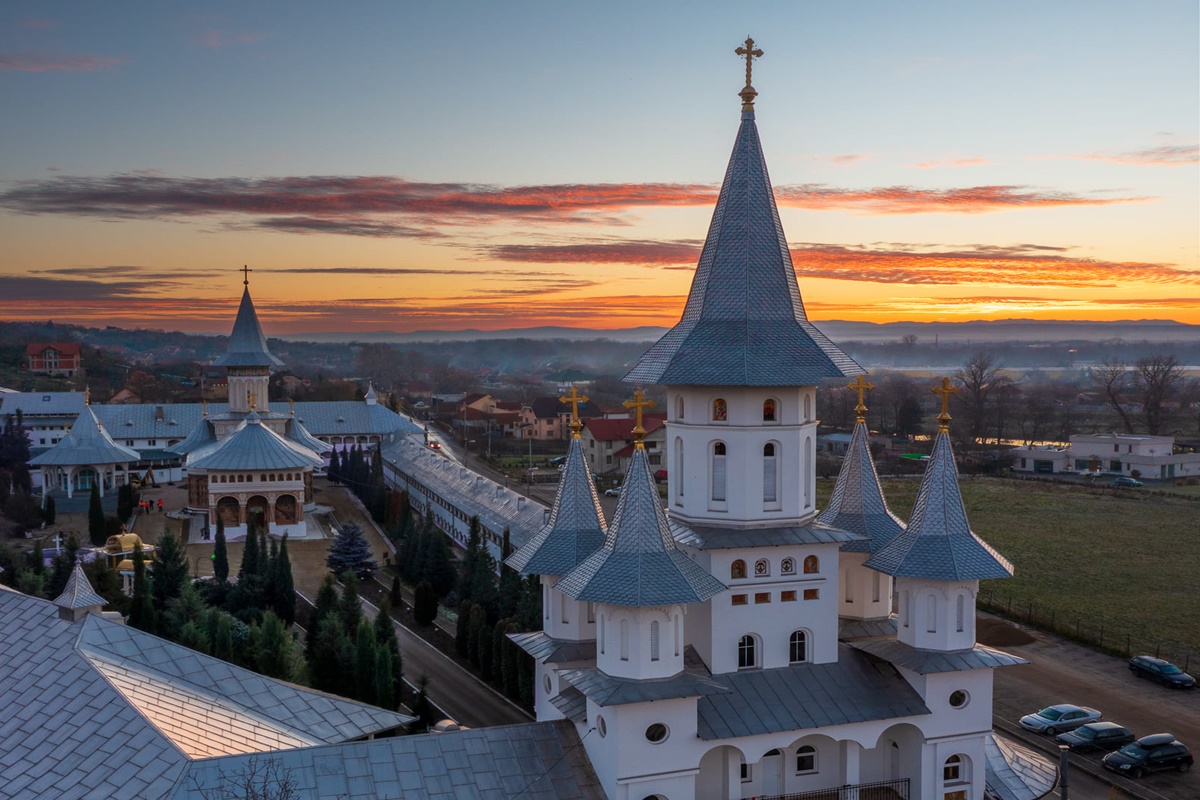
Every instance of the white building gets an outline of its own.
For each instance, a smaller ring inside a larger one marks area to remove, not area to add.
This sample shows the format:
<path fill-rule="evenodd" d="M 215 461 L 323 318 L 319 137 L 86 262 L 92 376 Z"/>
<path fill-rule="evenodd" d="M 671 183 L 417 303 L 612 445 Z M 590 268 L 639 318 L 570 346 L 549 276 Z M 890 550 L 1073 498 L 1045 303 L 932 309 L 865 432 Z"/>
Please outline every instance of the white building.
<path fill-rule="evenodd" d="M 1078 434 L 1071 436 L 1069 447 L 1039 446 L 1013 448 L 1013 471 L 1044 474 L 1071 473 L 1103 473 L 1130 476 L 1136 471 L 1140 478 L 1166 480 L 1181 477 L 1200 475 L 1200 453 L 1175 453 L 1174 437 L 1112 433 L 1099 434 Z"/>

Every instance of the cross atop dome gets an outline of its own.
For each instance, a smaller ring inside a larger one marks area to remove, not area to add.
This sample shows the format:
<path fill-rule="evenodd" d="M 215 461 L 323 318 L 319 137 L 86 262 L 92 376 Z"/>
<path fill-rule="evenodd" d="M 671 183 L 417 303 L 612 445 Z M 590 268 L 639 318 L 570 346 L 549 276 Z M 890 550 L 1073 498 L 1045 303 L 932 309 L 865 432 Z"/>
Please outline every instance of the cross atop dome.
<path fill-rule="evenodd" d="M 748 37 L 742 46 L 735 49 L 735 55 L 744 56 L 746 64 L 746 81 L 745 86 L 739 94 L 743 101 L 742 111 L 753 111 L 753 104 L 757 93 L 751 84 L 753 58 L 762 58 L 764 51 L 760 48 L 755 50 L 753 38 Z"/>
<path fill-rule="evenodd" d="M 644 438 L 646 431 L 643 425 L 643 410 L 653 408 L 656 404 L 652 401 L 644 400 L 644 392 L 638 388 L 634 393 L 634 398 L 623 402 L 622 406 L 635 411 L 635 425 L 632 431 L 635 441 L 635 450 L 644 450 Z"/>
<path fill-rule="evenodd" d="M 571 414 L 570 427 L 572 431 L 572 437 L 576 439 L 580 438 L 583 425 L 579 417 L 578 411 L 580 403 L 585 403 L 590 399 L 586 396 L 580 395 L 574 385 L 572 385 L 570 394 L 564 397 L 559 398 L 560 403 L 571 405 L 572 410 Z"/>
<path fill-rule="evenodd" d="M 933 388 L 930 392 L 940 396 L 941 402 L 941 411 L 937 418 L 939 425 L 938 433 L 947 433 L 949 423 L 952 419 L 948 411 L 949 397 L 954 394 L 957 394 L 959 390 L 955 387 L 951 385 L 951 381 L 949 377 L 943 377 L 940 385 Z"/>
<path fill-rule="evenodd" d="M 241 270 L 244 276 L 244 282 L 243 280 L 244 286 L 248 286 L 248 273 L 253 270 L 247 267 L 249 266 L 245 264 Z"/>
<path fill-rule="evenodd" d="M 869 383 L 864 380 L 862 375 L 857 375 L 854 383 L 849 384 L 847 388 L 857 391 L 857 403 L 855 410 L 857 417 L 857 422 L 864 423 L 867 409 L 864 403 L 864 392 L 874 389 L 874 385 Z"/>

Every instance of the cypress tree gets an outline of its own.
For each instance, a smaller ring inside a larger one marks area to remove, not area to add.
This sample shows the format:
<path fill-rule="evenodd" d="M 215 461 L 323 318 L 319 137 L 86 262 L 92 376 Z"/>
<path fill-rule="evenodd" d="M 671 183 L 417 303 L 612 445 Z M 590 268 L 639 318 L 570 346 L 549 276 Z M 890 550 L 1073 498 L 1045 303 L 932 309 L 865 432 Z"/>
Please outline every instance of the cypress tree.
<path fill-rule="evenodd" d="M 340 484 L 340 473 L 341 469 L 338 450 L 335 447 L 330 456 L 330 462 L 327 471 L 327 478 L 330 483 L 334 485 Z"/>
<path fill-rule="evenodd" d="M 150 580 L 146 573 L 145 557 L 139 540 L 135 545 L 132 556 L 134 571 L 133 590 L 128 621 L 129 625 L 154 634 L 156 627 L 155 617 L 156 611 L 151 593 Z"/>
<path fill-rule="evenodd" d="M 253 525 L 248 523 L 248 530 L 244 544 L 243 555 L 238 574 L 239 582 L 248 576 L 258 574 L 259 568 L 258 537 Z"/>
<path fill-rule="evenodd" d="M 394 710 L 398 707 L 397 696 L 397 685 L 393 678 L 393 655 L 388 649 L 378 648 L 376 652 L 376 662 L 374 668 L 374 701 L 377 706 L 390 710 Z"/>
<path fill-rule="evenodd" d="M 332 614 L 336 614 L 339 597 L 334 576 L 327 573 L 315 598 L 315 609 L 309 623 L 306 641 L 305 657 L 311 664 L 314 660 L 317 635 L 321 621 L 326 617 Z"/>
<path fill-rule="evenodd" d="M 232 628 L 233 619 L 229 614 L 221 613 L 217 618 L 216 636 L 213 645 L 213 656 L 232 663 L 234 659 Z"/>
<path fill-rule="evenodd" d="M 128 483 L 118 486 L 117 513 L 118 517 L 123 523 L 127 523 L 132 516 L 133 508 L 133 489 Z"/>
<path fill-rule="evenodd" d="M 177 537 L 168 532 L 160 538 L 153 557 L 153 569 L 152 594 L 155 608 L 159 610 L 165 609 L 169 600 L 179 597 L 184 585 L 188 579 L 188 565 L 186 556 Z"/>
<path fill-rule="evenodd" d="M 256 574 L 265 579 L 269 576 L 271 569 L 274 552 L 273 548 L 269 549 L 268 544 L 269 538 L 264 530 L 260 535 L 257 550 Z"/>
<path fill-rule="evenodd" d="M 358 581 L 354 573 L 349 572 L 342 576 L 343 587 L 341 599 L 338 604 L 338 611 L 342 627 L 348 637 L 355 634 L 363 615 L 358 589 Z"/>
<path fill-rule="evenodd" d="M 389 599 L 392 606 L 396 608 L 401 608 L 403 603 L 403 598 L 399 574 L 394 573 L 389 593 Z"/>
<path fill-rule="evenodd" d="M 414 617 L 417 623 L 424 626 L 432 624 L 437 617 L 438 609 L 438 601 L 432 585 L 427 581 L 422 581 L 415 587 L 413 610 Z"/>
<path fill-rule="evenodd" d="M 470 651 L 469 642 L 469 623 L 474 604 L 469 601 L 464 601 L 459 605 L 456 625 L 455 644 L 457 653 L 464 658 L 468 657 Z"/>
<path fill-rule="evenodd" d="M 295 595 L 294 580 L 288 552 L 288 536 L 285 532 L 279 544 L 278 554 L 274 562 L 273 595 L 275 613 L 283 622 L 285 627 L 293 624 L 295 620 Z"/>
<path fill-rule="evenodd" d="M 505 634 L 502 645 L 502 680 L 505 693 L 512 699 L 520 699 L 520 685 L 521 657 L 527 655 L 506 635 L 519 632 L 519 625 L 511 619 L 505 627 Z"/>
<path fill-rule="evenodd" d="M 267 676 L 282 679 L 288 679 L 290 675 L 288 660 L 288 644 L 284 623 L 269 609 L 264 615 L 259 629 L 260 633 L 257 663 L 258 671 Z"/>
<path fill-rule="evenodd" d="M 542 626 L 542 591 L 539 575 L 528 575 L 524 583 L 524 591 L 519 605 L 518 622 L 520 629 L 526 631 L 539 630 Z"/>
<path fill-rule="evenodd" d="M 430 525 L 424 539 L 424 550 L 421 561 L 423 570 L 418 577 L 430 583 L 437 598 L 445 597 L 455 586 L 456 578 L 455 562 L 447 537 Z"/>
<path fill-rule="evenodd" d="M 355 639 L 356 648 L 354 673 L 355 677 L 356 699 L 371 704 L 375 704 L 375 684 L 376 678 L 374 672 L 377 659 L 377 650 L 375 634 L 375 630 L 371 622 L 364 618 L 360 620 Z"/>
<path fill-rule="evenodd" d="M 313 645 L 313 655 L 309 662 L 312 686 L 320 690 L 339 694 L 343 684 L 341 653 L 349 643 L 337 616 L 329 615 L 320 621 L 312 635 Z"/>
<path fill-rule="evenodd" d="M 391 606 L 387 598 L 383 599 L 374 623 L 377 647 L 381 652 L 388 651 L 390 658 L 389 662 L 391 669 L 391 694 L 394 703 L 398 703 L 403 694 L 403 661 L 391 613 Z M 395 710 L 396 705 L 388 706 L 383 704 L 381 695 L 377 704 Z"/>
<path fill-rule="evenodd" d="M 415 724 L 419 730 L 425 730 L 435 723 L 434 712 L 428 697 L 428 686 L 431 678 L 423 674 L 417 680 L 418 692 L 412 707 L 413 715 L 417 717 Z"/>
<path fill-rule="evenodd" d="M 106 524 L 97 481 L 93 481 L 89 503 L 88 518 L 88 526 L 90 541 L 95 547 L 100 547 L 105 544 L 107 537 Z"/>
<path fill-rule="evenodd" d="M 493 656 L 494 628 L 488 625 L 485 617 L 477 628 L 475 645 L 481 676 L 485 681 L 490 681 L 493 676 Z"/>
<path fill-rule="evenodd" d="M 482 637 L 486 635 L 490 642 L 490 630 L 486 620 L 486 611 L 479 604 L 473 604 L 468 621 L 467 629 L 467 657 L 471 664 L 478 668 L 482 667 L 480 642 Z"/>
<path fill-rule="evenodd" d="M 213 559 L 213 570 L 216 581 L 220 584 L 226 583 L 229 575 L 229 564 L 226 539 L 223 518 L 218 514 L 217 518 Z"/>
<path fill-rule="evenodd" d="M 180 630 L 177 641 L 180 644 L 202 653 L 209 654 L 211 650 L 211 645 L 202 625 L 190 620 Z"/>
<path fill-rule="evenodd" d="M 47 495 L 43 512 L 44 517 L 47 525 L 53 525 L 56 520 L 56 505 L 54 497 L 51 495 Z"/>
<path fill-rule="evenodd" d="M 472 516 L 469 525 L 468 541 L 460 564 L 457 588 L 458 595 L 461 599 L 479 602 L 472 593 L 476 585 L 475 575 L 480 568 L 481 552 L 481 526 L 478 516 Z"/>

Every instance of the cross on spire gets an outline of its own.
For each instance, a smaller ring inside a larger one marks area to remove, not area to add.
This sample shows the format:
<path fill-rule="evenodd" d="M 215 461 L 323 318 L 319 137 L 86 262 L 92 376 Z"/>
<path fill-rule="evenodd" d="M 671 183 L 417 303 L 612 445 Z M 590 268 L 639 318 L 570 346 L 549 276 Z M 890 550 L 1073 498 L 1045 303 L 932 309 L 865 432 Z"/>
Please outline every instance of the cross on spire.
<path fill-rule="evenodd" d="M 247 396 L 249 409 L 252 411 L 256 410 L 256 395 L 254 391 L 248 389 Z"/>
<path fill-rule="evenodd" d="M 848 385 L 849 389 L 857 391 L 857 405 L 855 409 L 858 423 L 865 423 L 865 416 L 867 409 L 864 403 L 864 392 L 874 389 L 874 385 L 864 381 L 863 376 L 859 374 L 856 378 L 855 382 Z"/>
<path fill-rule="evenodd" d="M 746 63 L 746 85 L 739 94 L 743 101 L 743 111 L 752 111 L 754 99 L 757 95 L 751 83 L 753 58 L 761 58 L 765 52 L 761 49 L 756 49 L 752 38 L 748 37 L 743 46 L 735 49 L 735 55 L 744 56 Z"/>
<path fill-rule="evenodd" d="M 244 286 L 248 286 L 248 273 L 253 270 L 246 265 L 245 264 L 241 270 L 244 275 Z"/>
<path fill-rule="evenodd" d="M 580 404 L 588 401 L 589 397 L 578 394 L 576 387 L 572 385 L 570 394 L 564 397 L 559 398 L 560 403 L 569 404 L 572 408 L 570 426 L 572 432 L 573 438 L 579 439 L 583 425 L 578 416 L 578 409 Z"/>
<path fill-rule="evenodd" d="M 634 393 L 634 399 L 625 401 L 621 404 L 626 408 L 634 410 L 635 416 L 635 425 L 632 431 L 635 441 L 635 448 L 639 450 L 644 449 L 643 439 L 646 432 L 643 426 L 643 410 L 654 407 L 656 404 L 652 401 L 644 400 L 644 394 L 641 389 L 637 389 Z"/>
<path fill-rule="evenodd" d="M 959 392 L 958 388 L 951 385 L 951 379 L 943 376 L 940 386 L 935 387 L 931 390 L 935 395 L 939 395 L 941 400 L 941 411 L 937 418 L 939 425 L 939 433 L 948 433 L 948 425 L 952 418 L 948 412 L 949 397 Z"/>

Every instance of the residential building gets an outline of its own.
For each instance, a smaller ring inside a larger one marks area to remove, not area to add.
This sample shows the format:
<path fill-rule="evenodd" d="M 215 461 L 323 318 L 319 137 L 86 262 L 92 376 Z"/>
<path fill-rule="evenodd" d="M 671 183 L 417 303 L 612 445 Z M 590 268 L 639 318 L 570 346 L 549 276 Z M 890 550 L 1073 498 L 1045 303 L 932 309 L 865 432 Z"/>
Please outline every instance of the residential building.
<path fill-rule="evenodd" d="M 1152 480 L 1169 480 L 1179 477 L 1200 476 L 1200 452 L 1176 452 L 1174 437 L 1115 433 L 1071 435 L 1069 446 L 1037 446 L 1012 448 L 1013 471 L 1038 474 L 1083 473 L 1121 475 Z"/>
<path fill-rule="evenodd" d="M 25 355 L 27 369 L 32 372 L 64 377 L 73 377 L 82 367 L 82 346 L 78 343 L 36 343 L 27 345 Z"/>

